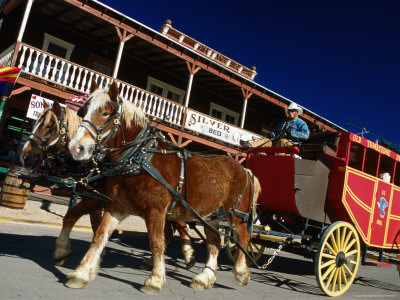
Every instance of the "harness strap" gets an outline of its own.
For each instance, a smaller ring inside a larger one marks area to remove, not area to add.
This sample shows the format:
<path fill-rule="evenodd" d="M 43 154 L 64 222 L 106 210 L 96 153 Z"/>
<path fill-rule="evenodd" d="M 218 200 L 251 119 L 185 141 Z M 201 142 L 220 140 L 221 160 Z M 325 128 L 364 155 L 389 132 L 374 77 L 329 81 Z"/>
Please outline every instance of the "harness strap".
<path fill-rule="evenodd" d="M 144 160 L 143 159 L 142 165 L 143 169 L 156 180 L 160 182 L 164 187 L 168 189 L 169 192 L 173 195 L 174 199 L 184 206 L 190 213 L 194 216 L 205 226 L 212 231 L 219 235 L 219 231 L 212 226 L 203 219 L 180 195 L 180 193 L 176 192 L 168 183 L 162 176 L 156 168 L 152 165 L 150 161 Z"/>

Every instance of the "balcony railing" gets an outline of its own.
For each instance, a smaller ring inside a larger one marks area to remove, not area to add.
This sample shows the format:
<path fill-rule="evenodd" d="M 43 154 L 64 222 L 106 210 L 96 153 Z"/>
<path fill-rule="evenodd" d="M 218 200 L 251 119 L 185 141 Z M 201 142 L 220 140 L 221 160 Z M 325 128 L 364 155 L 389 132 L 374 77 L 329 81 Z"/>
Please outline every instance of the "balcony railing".
<path fill-rule="evenodd" d="M 105 87 L 112 82 L 113 78 L 76 64 L 26 44 L 21 43 L 18 49 L 18 53 L 16 66 L 22 68 L 24 73 L 61 86 L 79 93 L 89 93 L 92 78 L 96 81 L 100 87 Z M 166 116 L 170 116 L 166 121 L 181 128 L 186 111 L 184 106 L 117 79 L 116 81 L 119 87 L 120 95 L 125 98 L 134 103 L 147 114 L 163 120 Z M 236 137 L 246 135 L 245 139 L 257 139 L 261 137 L 227 123 L 217 120 L 208 122 L 211 124 L 225 124 L 214 129 L 225 128 L 231 128 L 229 132 L 237 132 Z M 204 127 L 204 123 L 201 129 L 196 130 L 191 126 L 184 124 L 184 128 L 206 135 L 230 144 L 237 145 L 239 142 L 237 138 L 227 138 L 225 133 L 225 138 L 219 138 L 219 134 L 205 134 Z M 10 65 L 14 50 L 15 45 L 11 45 L 7 50 L 0 54 L 0 66 L 2 61 Z M 202 120 L 210 117 L 192 110 L 188 110 L 191 114 L 196 113 L 199 115 L 203 115 Z"/>

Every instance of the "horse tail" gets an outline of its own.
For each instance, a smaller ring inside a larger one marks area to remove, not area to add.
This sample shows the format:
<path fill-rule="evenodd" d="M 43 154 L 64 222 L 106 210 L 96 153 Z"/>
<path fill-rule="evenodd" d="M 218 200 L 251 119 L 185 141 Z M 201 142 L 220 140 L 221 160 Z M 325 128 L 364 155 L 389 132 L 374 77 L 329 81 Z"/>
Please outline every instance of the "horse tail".
<path fill-rule="evenodd" d="M 248 178 L 251 178 L 252 184 L 252 188 L 253 194 L 251 195 L 252 197 L 252 203 L 251 210 L 252 208 L 255 212 L 255 207 L 257 203 L 259 195 L 261 192 L 261 187 L 260 183 L 258 179 L 252 172 L 250 169 L 245 168 L 245 170 L 248 176 Z"/>

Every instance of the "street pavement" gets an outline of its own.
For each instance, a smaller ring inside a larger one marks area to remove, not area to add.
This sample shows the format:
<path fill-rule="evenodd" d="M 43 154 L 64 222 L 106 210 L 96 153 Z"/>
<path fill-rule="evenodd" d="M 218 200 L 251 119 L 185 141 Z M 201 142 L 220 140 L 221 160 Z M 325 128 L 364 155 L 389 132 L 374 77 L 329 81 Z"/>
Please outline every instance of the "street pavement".
<path fill-rule="evenodd" d="M 0 224 L 0 299 L 148 299 L 292 299 L 327 299 L 320 290 L 315 279 L 312 261 L 282 251 L 267 270 L 258 270 L 251 267 L 252 279 L 249 285 L 245 287 L 238 286 L 233 281 L 232 265 L 223 249 L 219 258 L 219 269 L 217 273 L 217 281 L 212 289 L 204 291 L 190 288 L 191 278 L 200 272 L 206 258 L 205 244 L 194 244 L 197 264 L 190 270 L 185 269 L 179 247 L 179 242 L 176 238 L 166 250 L 167 284 L 159 295 L 146 295 L 139 290 L 150 272 L 139 269 L 142 260 L 150 256 L 147 236 L 142 234 L 130 234 L 114 235 L 107 245 L 107 253 L 102 263 L 99 274 L 93 282 L 83 289 L 70 289 L 64 286 L 68 274 L 74 270 L 90 245 L 92 232 L 83 230 L 73 230 L 72 235 L 72 254 L 70 260 L 63 266 L 59 267 L 54 265 L 52 256 L 55 240 L 59 233 L 59 228 L 50 226 L 3 220 Z M 396 267 L 373 267 L 361 266 L 356 279 L 347 293 L 336 299 L 400 299 L 400 280 Z M 269 248 L 261 259 L 261 263 L 265 263 L 273 251 Z"/>

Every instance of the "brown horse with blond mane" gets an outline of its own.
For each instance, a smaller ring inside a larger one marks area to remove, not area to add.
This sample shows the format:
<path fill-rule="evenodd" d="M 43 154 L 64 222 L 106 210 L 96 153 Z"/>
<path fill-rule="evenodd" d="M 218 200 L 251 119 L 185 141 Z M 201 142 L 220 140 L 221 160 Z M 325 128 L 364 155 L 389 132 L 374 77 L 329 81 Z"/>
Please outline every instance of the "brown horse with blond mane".
<path fill-rule="evenodd" d="M 21 161 L 23 166 L 28 169 L 32 169 L 36 168 L 38 164 L 44 161 L 50 166 L 52 175 L 58 175 L 56 170 L 58 162 L 58 158 L 59 154 L 65 151 L 66 156 L 70 154 L 66 146 L 76 132 L 82 120 L 75 111 L 66 107 L 62 107 L 56 99 L 51 107 L 43 100 L 44 111 L 35 123 L 32 132 L 21 153 Z M 57 265 L 63 265 L 68 259 L 71 253 L 70 238 L 70 234 L 75 223 L 85 214 L 89 214 L 94 234 L 102 218 L 102 210 L 106 200 L 86 196 L 82 196 L 82 200 L 68 210 L 64 217 L 60 234 L 56 241 L 56 247 L 53 255 Z M 168 224 L 165 229 L 165 234 L 168 244 L 173 236 L 173 227 L 177 229 L 180 237 L 182 251 L 187 269 L 191 268 L 195 262 L 194 250 L 192 247 L 185 223 L 180 223 L 176 224 Z M 63 176 L 74 176 L 67 171 L 75 172 L 75 179 L 82 175 L 78 174 L 79 163 L 77 162 L 68 168 L 68 164 L 63 163 L 57 168 L 62 169 Z M 152 269 L 152 258 L 145 260 L 142 264 L 142 268 L 148 269 Z M 97 88 L 97 84 L 93 81 L 92 88 Z M 100 187 L 105 183 L 101 183 L 96 188 L 102 191 Z M 64 154 L 63 159 L 67 158 Z M 84 173 L 88 170 L 82 170 Z"/>
<path fill-rule="evenodd" d="M 249 216 L 253 211 L 260 189 L 259 182 L 234 159 L 228 156 L 208 156 L 195 154 L 174 146 L 163 138 L 162 134 L 151 126 L 145 114 L 132 103 L 118 96 L 118 88 L 115 82 L 107 89 L 98 89 L 91 94 L 83 109 L 83 121 L 74 137 L 68 145 L 73 158 L 79 161 L 105 157 L 105 168 L 93 177 L 109 176 L 104 193 L 115 201 L 106 203 L 104 216 L 88 251 L 75 271 L 70 275 L 66 286 L 74 288 L 82 288 L 95 278 L 99 269 L 100 254 L 112 232 L 120 222 L 130 214 L 140 215 L 145 221 L 154 264 L 151 275 L 147 278 L 141 290 L 147 293 L 160 292 L 166 283 L 166 273 L 164 259 L 164 229 L 166 216 L 171 221 L 189 221 L 198 220 L 197 215 L 203 223 L 206 216 L 213 218 L 204 226 L 208 254 L 206 264 L 201 273 L 194 277 L 191 286 L 200 289 L 211 288 L 216 281 L 217 261 L 220 243 L 220 236 L 215 228 L 220 218 L 226 216 L 229 222 L 233 223 L 238 242 L 243 248 L 247 249 L 250 238 L 243 215 Z M 236 282 L 241 285 L 247 285 L 250 279 L 250 275 L 243 252 L 239 251 L 233 269 Z M 91 182 L 92 178 L 87 178 L 87 183 Z"/>

